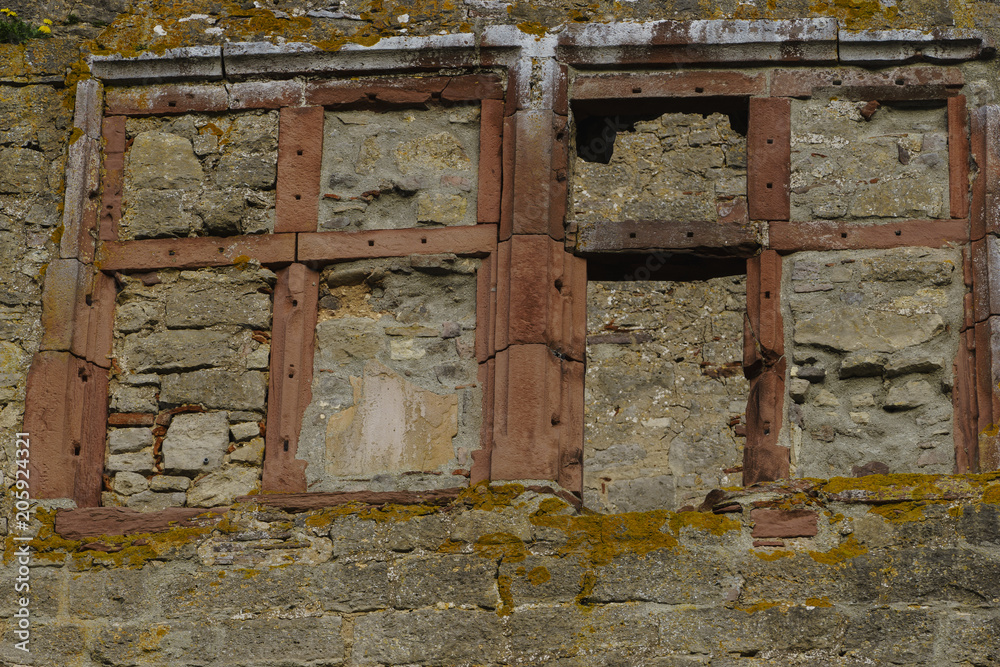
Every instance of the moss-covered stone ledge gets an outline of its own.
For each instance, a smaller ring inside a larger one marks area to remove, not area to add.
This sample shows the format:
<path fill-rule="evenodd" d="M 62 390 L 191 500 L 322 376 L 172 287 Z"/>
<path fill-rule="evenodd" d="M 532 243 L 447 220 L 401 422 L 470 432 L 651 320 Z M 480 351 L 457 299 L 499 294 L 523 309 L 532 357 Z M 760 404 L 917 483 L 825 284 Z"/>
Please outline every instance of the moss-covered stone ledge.
<path fill-rule="evenodd" d="M 713 492 L 699 510 L 605 515 L 577 509 L 554 494 L 513 485 L 479 486 L 389 498 L 363 497 L 317 509 L 305 507 L 301 494 L 251 497 L 213 516 L 182 517 L 184 524 L 149 526 L 142 533 L 96 535 L 66 531 L 64 518 L 85 510 L 40 511 L 31 579 L 35 664 L 96 665 L 242 665 L 250 655 L 261 665 L 539 665 L 862 664 L 987 664 L 1000 653 L 1000 474 L 962 476 L 876 475 L 855 479 L 801 480 Z M 13 545 L 8 540 L 2 574 L 14 578 Z M 12 632 L 10 602 L 0 609 L 0 627 Z M 0 660 L 15 660 L 9 642 L 0 651 Z"/>

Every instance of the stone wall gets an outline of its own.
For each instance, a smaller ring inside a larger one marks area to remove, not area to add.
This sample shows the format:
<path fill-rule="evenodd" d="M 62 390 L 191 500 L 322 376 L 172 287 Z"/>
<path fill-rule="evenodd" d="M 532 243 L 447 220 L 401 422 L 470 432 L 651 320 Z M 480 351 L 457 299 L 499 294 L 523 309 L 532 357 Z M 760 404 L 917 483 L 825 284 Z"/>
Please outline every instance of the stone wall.
<path fill-rule="evenodd" d="M 33 568 L 33 665 L 241 665 L 302 667 L 320 665 L 705 665 L 820 664 L 987 665 L 1000 653 L 1000 560 L 996 557 L 999 486 L 994 475 L 962 479 L 924 477 L 915 503 L 913 480 L 903 476 L 776 485 L 717 497 L 714 511 L 580 515 L 558 498 L 513 486 L 473 486 L 441 504 L 342 506 L 300 513 L 274 506 L 247 504 L 203 525 L 119 537 L 83 535 L 69 512 L 55 520 L 64 537 L 52 533 L 51 515 L 46 517 L 37 543 L 39 567 Z M 8 641 L 0 646 L 0 659 L 15 664 L 24 657 Z M 0 606 L 0 623 L 12 627 L 10 597 Z M 16 570 L 8 564 L 0 572 L 10 581 Z"/>
<path fill-rule="evenodd" d="M 724 277 L 700 281 L 592 281 L 588 287 L 588 319 L 584 480 L 584 505 L 607 512 L 619 512 L 670 509 L 699 504 L 709 490 L 739 484 L 743 453 L 742 418 L 746 410 L 747 384 L 742 371 L 742 338 L 746 288 L 743 276 Z"/>

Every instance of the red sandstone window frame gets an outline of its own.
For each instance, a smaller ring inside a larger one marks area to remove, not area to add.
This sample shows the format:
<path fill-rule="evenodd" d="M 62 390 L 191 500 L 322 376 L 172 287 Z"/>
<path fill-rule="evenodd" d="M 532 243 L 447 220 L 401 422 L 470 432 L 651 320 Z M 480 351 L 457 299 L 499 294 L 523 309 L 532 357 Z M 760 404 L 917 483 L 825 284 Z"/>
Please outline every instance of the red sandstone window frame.
<path fill-rule="evenodd" d="M 978 434 L 1000 417 L 1000 404 L 992 386 L 992 337 L 1000 312 L 987 268 L 988 232 L 1000 232 L 1000 220 L 992 205 L 1000 162 L 1000 110 L 989 106 L 972 114 L 971 153 L 980 170 L 969 199 L 969 129 L 958 69 L 909 67 L 887 72 L 774 68 L 768 81 L 730 69 L 608 74 L 571 38 L 542 72 L 548 89 L 540 102 L 530 100 L 531 58 L 513 61 L 494 55 L 462 62 L 450 57 L 427 57 L 406 76 L 357 81 L 317 79 L 300 88 L 286 81 L 219 84 L 162 84 L 147 88 L 104 87 L 96 78 L 79 83 L 75 124 L 84 134 L 70 146 L 65 227 L 58 259 L 50 265 L 43 296 L 44 337 L 29 374 L 24 429 L 33 435 L 32 490 L 35 498 L 73 498 L 81 508 L 99 505 L 104 461 L 115 272 L 223 266 L 247 256 L 277 270 L 263 491 L 288 494 L 305 491 L 301 463 L 294 458 L 298 426 L 309 397 L 317 289 L 315 266 L 321 262 L 451 251 L 485 257 L 478 276 L 476 353 L 484 390 L 482 449 L 474 454 L 471 481 L 514 479 L 553 480 L 572 492 L 582 491 L 583 367 L 585 356 L 586 260 L 572 251 L 581 247 L 576 229 L 565 230 L 569 102 L 587 96 L 624 101 L 640 96 L 668 98 L 736 94 L 750 97 L 748 219 L 767 223 L 770 243 L 748 261 L 748 320 L 756 335 L 745 342 L 745 368 L 761 368 L 750 395 L 744 483 L 787 477 L 787 451 L 775 446 L 784 381 L 780 306 L 780 254 L 803 250 L 898 247 L 922 241 L 972 243 L 965 262 L 965 281 L 973 290 L 966 300 L 963 346 L 955 363 L 956 472 L 976 471 Z M 324 107 L 364 103 L 380 109 L 437 99 L 482 104 L 478 226 L 452 229 L 314 232 L 317 200 Z M 952 221 L 917 220 L 863 228 L 827 222 L 788 223 L 790 101 L 834 86 L 842 98 L 945 101 L 948 106 Z M 126 115 L 280 109 L 276 233 L 267 236 L 118 241 Z M 664 230 L 620 220 L 603 247 L 590 243 L 593 252 L 689 248 Z M 418 76 L 423 69 L 496 67 L 507 80 L 491 75 Z M 732 64 L 719 54 L 691 61 L 698 66 Z M 650 56 L 621 66 L 664 65 Z M 733 241 L 735 229 L 712 242 L 721 247 Z M 512 286 L 536 284 L 534 294 Z"/>

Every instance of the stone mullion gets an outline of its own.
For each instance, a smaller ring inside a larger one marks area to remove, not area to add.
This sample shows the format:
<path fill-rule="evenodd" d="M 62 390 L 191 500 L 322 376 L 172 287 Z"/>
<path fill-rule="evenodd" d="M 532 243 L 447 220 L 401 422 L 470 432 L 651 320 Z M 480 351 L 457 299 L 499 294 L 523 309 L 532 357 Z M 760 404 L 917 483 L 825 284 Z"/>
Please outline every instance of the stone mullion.
<path fill-rule="evenodd" d="M 277 282 L 273 297 L 271 351 L 264 462 L 262 485 L 264 491 L 293 493 L 306 491 L 305 462 L 295 458 L 304 411 L 311 401 L 315 331 L 318 314 L 319 273 L 297 262 L 277 272 Z"/>

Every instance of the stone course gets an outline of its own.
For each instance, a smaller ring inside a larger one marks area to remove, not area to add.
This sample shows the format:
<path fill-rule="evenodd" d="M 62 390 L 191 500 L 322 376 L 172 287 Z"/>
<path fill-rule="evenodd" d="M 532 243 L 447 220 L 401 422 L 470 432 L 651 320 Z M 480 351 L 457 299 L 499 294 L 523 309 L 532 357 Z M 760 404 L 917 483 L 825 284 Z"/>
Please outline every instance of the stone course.
<path fill-rule="evenodd" d="M 477 219 L 477 183 L 479 140 L 479 105 L 449 106 L 378 113 L 345 111 L 326 113 L 321 176 L 319 230 L 395 229 L 422 226 L 446 226 L 475 224 Z"/>
<path fill-rule="evenodd" d="M 129 118 L 125 124 L 130 145 L 125 155 L 125 182 L 120 238 L 125 239 L 200 236 L 225 236 L 274 232 L 274 221 L 278 120 L 277 112 L 249 112 L 224 116 L 200 114 L 187 114 L 176 117 Z"/>

